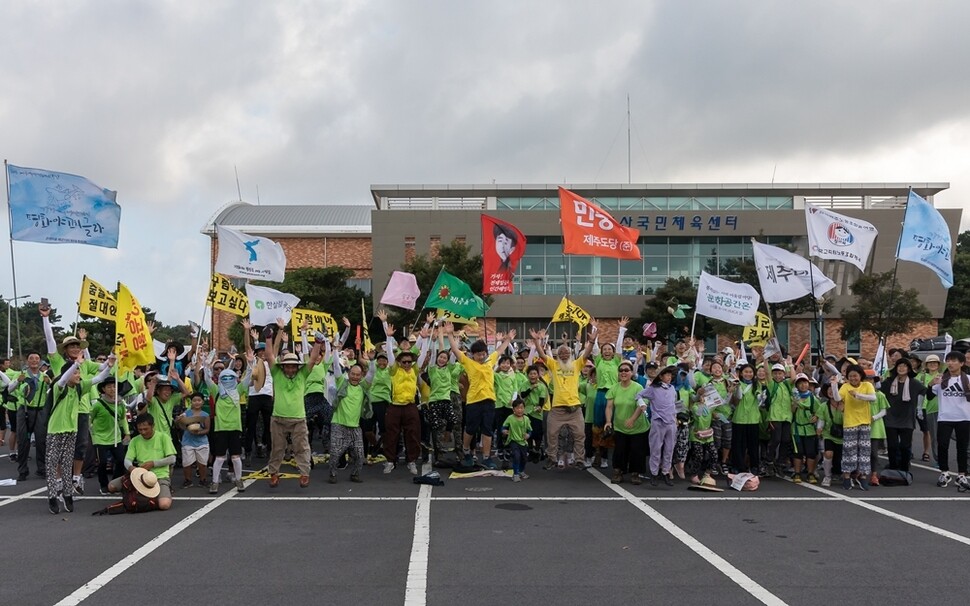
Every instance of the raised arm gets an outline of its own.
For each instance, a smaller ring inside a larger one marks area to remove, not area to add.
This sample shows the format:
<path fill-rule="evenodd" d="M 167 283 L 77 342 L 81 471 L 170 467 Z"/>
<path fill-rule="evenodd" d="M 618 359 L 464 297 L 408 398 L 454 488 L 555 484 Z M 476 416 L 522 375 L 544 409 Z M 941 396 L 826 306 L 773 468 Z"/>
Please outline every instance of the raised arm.
<path fill-rule="evenodd" d="M 629 318 L 623 315 L 618 322 L 618 329 L 617 338 L 614 346 L 614 350 L 618 356 L 622 350 L 622 346 L 623 340 L 627 331 L 627 326 L 629 322 Z"/>
<path fill-rule="evenodd" d="M 583 360 L 588 359 L 592 351 L 593 343 L 597 340 L 598 328 L 598 322 L 592 317 L 590 321 L 591 329 L 591 333 L 590 338 L 587 342 L 586 346 L 579 359 Z"/>
<path fill-rule="evenodd" d="M 57 347 L 55 339 L 54 340 L 53 330 L 49 320 L 50 308 L 41 308 L 39 312 L 42 318 L 42 325 L 48 354 L 53 354 L 57 352 Z"/>
<path fill-rule="evenodd" d="M 496 352 L 500 357 L 509 346 L 514 339 L 516 335 L 515 329 L 511 329 L 505 336 L 502 342 L 496 350 Z"/>

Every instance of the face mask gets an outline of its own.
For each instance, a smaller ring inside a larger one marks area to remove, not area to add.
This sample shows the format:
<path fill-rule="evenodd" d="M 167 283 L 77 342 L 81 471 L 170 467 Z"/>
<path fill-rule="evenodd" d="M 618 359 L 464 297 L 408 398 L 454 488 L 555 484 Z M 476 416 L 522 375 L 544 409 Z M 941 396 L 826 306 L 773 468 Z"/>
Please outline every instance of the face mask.
<path fill-rule="evenodd" d="M 221 372 L 219 376 L 219 389 L 221 395 L 231 395 L 237 393 L 238 380 L 234 371 L 227 369 Z"/>
<path fill-rule="evenodd" d="M 805 399 L 809 398 L 812 393 L 811 391 L 798 391 L 798 396 L 803 399 Z"/>

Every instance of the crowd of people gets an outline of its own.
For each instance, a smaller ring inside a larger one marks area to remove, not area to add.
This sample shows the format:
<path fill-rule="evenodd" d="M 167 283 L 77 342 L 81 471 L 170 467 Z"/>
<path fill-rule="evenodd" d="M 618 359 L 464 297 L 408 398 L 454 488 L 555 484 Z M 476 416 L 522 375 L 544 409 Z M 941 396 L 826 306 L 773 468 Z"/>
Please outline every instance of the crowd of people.
<path fill-rule="evenodd" d="M 215 351 L 195 331 L 190 345 L 163 343 L 156 365 L 118 374 L 114 355 L 105 351 L 92 358 L 83 330 L 56 343 L 47 308 L 41 310 L 47 353 L 29 352 L 23 369 L 0 372 L 4 397 L 6 441 L 20 481 L 28 480 L 32 444 L 36 475 L 46 478 L 49 512 L 74 511 L 74 496 L 85 494 L 84 478 L 96 475 L 101 494 L 124 493 L 136 479 L 150 509 L 168 509 L 172 504 L 173 469 L 182 468 L 182 488 L 200 484 L 216 495 L 224 478 L 244 492 L 244 465 L 265 462 L 270 488 L 279 487 L 283 462 L 290 457 L 301 487 L 309 486 L 311 467 L 325 460 L 328 482 L 336 483 L 341 469 L 349 469 L 349 481 L 360 482 L 363 465 L 379 465 L 386 475 L 402 466 L 415 476 L 426 459 L 464 471 L 511 469 L 514 482 L 529 479 L 528 464 L 554 469 L 596 467 L 611 471 L 611 482 L 716 485 L 718 476 L 748 474 L 867 490 L 879 482 L 878 456 L 888 456 L 887 469 L 909 475 L 915 431 L 920 431 L 922 461 L 939 467 L 938 486 L 968 490 L 967 449 L 970 438 L 970 379 L 962 352 L 919 359 L 900 349 L 889 350 L 887 369 L 879 374 L 870 360 L 825 355 L 815 364 L 793 360 L 782 351 L 726 349 L 708 356 L 700 342 L 682 338 L 669 350 L 659 341 L 638 342 L 626 332 L 627 318 L 620 319 L 615 342 L 601 342 L 599 324 L 592 319 L 582 339 L 554 341 L 544 329 L 517 341 L 516 331 L 496 334 L 493 347 L 482 340 L 468 341 L 456 327 L 433 316 L 399 343 L 385 311 L 378 311 L 387 339 L 369 352 L 346 347 L 351 322 L 339 336 L 299 328 L 300 339 L 290 340 L 283 321 L 260 330 L 244 321 L 244 353 Z M 949 473 L 950 442 L 956 440 L 957 476 Z M 313 457 L 315 442 L 326 456 Z"/>

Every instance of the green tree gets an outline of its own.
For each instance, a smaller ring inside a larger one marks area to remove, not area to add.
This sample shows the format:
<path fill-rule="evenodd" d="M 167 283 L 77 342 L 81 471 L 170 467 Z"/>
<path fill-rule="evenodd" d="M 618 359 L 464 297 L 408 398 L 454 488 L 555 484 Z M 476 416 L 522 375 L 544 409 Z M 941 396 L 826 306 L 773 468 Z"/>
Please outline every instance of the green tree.
<path fill-rule="evenodd" d="M 481 255 L 472 255 L 470 246 L 458 239 L 440 246 L 436 255 L 420 255 L 401 265 L 402 271 L 414 274 L 422 294 L 420 302 L 423 303 L 434 284 L 441 269 L 443 268 L 468 284 L 477 295 L 480 291 L 483 279 Z M 392 308 L 388 309 L 390 323 L 403 327 L 411 327 L 424 317 L 422 308 L 416 307 L 415 311 Z M 488 305 L 493 300 L 490 296 L 484 296 L 484 300 Z M 402 334 L 399 330 L 398 335 Z"/>
<path fill-rule="evenodd" d="M 19 364 L 23 360 L 19 360 L 18 351 L 22 351 L 25 357 L 28 352 L 34 351 L 39 352 L 42 356 L 47 354 L 47 346 L 43 331 L 43 325 L 38 309 L 39 303 L 29 301 L 13 308 L 14 315 L 10 322 L 10 342 L 15 361 Z M 5 349 L 7 341 L 7 314 L 10 309 L 3 302 L 0 306 L 0 344 L 0 349 Z M 53 307 L 50 316 L 55 337 L 59 341 L 63 336 L 63 331 L 56 325 L 63 319 Z M 20 323 L 19 327 L 20 343 L 18 349 L 18 335 L 17 318 L 18 310 Z"/>
<path fill-rule="evenodd" d="M 643 325 L 654 321 L 657 326 L 657 337 L 669 341 L 688 337 L 693 319 L 693 309 L 684 310 L 685 319 L 674 318 L 667 308 L 676 308 L 678 304 L 695 305 L 697 289 L 690 278 L 680 277 L 678 278 L 669 278 L 664 285 L 656 290 L 652 298 L 646 300 L 645 305 L 638 318 L 630 322 L 630 334 L 635 337 L 642 335 Z M 695 338 L 704 339 L 713 333 L 713 324 L 698 316 L 695 328 Z"/>
<path fill-rule="evenodd" d="M 904 290 L 897 282 L 893 288 L 893 271 L 878 274 L 861 276 L 851 287 L 852 292 L 856 299 L 853 306 L 843 312 L 842 339 L 848 339 L 850 335 L 865 331 L 873 333 L 880 339 L 893 335 L 908 333 L 916 321 L 932 319 L 932 313 L 918 300 L 919 290 L 912 288 Z"/>
<path fill-rule="evenodd" d="M 948 291 L 947 301 L 942 321 L 942 330 L 948 330 L 952 333 L 965 333 L 966 329 L 959 329 L 958 325 L 962 321 L 970 320 L 970 231 L 966 231 L 958 235 L 955 255 L 953 261 L 954 285 Z"/>

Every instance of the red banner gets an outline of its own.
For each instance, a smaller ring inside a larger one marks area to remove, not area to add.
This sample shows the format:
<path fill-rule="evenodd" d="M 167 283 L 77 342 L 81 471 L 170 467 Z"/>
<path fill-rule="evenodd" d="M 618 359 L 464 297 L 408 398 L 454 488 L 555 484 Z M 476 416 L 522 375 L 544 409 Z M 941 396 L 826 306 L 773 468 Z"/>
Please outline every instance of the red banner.
<path fill-rule="evenodd" d="M 639 236 L 638 230 L 620 225 L 610 214 L 592 202 L 564 188 L 559 188 L 561 225 L 563 234 L 563 254 L 586 255 L 631 260 L 641 260 L 641 255 L 637 244 Z"/>
<path fill-rule="evenodd" d="M 513 276 L 518 264 L 526 249 L 526 238 L 519 229 L 508 223 L 483 214 L 481 215 L 483 270 L 483 294 L 513 294 Z"/>

